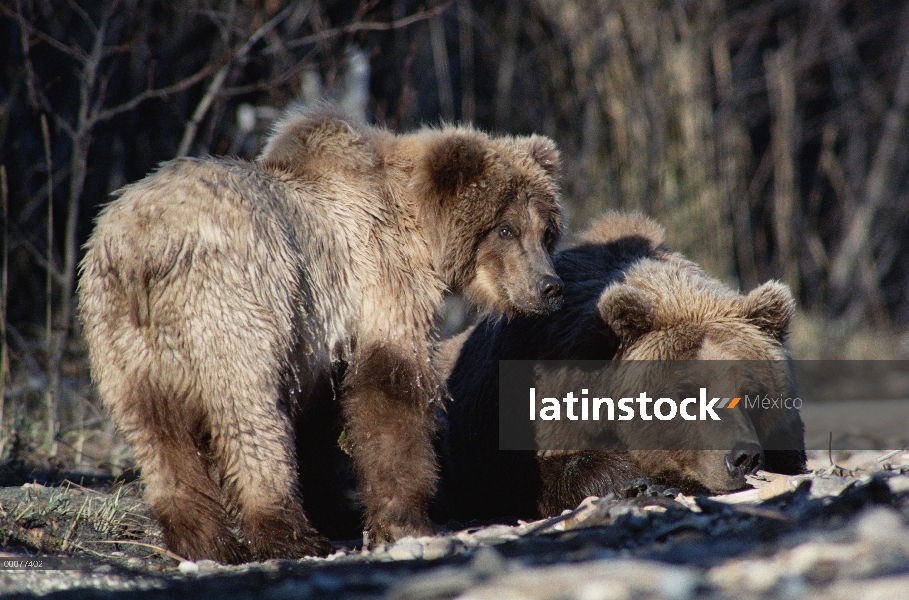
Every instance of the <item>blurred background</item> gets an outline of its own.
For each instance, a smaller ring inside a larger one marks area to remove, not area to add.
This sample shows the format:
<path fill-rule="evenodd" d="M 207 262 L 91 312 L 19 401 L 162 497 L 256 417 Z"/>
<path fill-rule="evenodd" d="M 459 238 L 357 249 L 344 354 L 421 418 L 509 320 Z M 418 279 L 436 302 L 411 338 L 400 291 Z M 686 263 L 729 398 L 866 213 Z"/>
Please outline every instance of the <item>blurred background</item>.
<path fill-rule="evenodd" d="M 38 454 L 52 463 L 119 471 L 127 459 L 91 387 L 73 294 L 81 252 L 95 216 L 112 191 L 149 173 L 159 162 L 183 155 L 256 156 L 272 120 L 290 103 L 336 102 L 364 120 L 401 131 L 443 122 L 467 122 L 497 134 L 546 133 L 558 142 L 565 162 L 563 189 L 570 230 L 577 231 L 606 208 L 642 209 L 666 226 L 670 243 L 729 284 L 746 290 L 772 277 L 791 285 L 800 305 L 790 341 L 796 358 L 909 358 L 909 4 L 904 0 L 702 0 L 477 0 L 265 1 L 215 0 L 6 0 L 0 7 L 0 189 L 2 216 L 0 461 Z M 449 328 L 465 317 L 452 305 Z"/>

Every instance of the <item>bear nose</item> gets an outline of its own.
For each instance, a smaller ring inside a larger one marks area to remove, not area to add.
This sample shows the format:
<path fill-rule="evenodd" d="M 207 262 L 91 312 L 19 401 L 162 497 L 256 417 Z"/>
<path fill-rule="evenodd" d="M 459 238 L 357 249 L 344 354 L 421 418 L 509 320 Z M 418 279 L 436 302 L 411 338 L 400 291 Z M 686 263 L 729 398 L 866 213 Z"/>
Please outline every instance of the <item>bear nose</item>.
<path fill-rule="evenodd" d="M 545 299 L 552 299 L 560 297 L 562 295 L 564 286 L 562 280 L 556 276 L 547 275 L 541 279 L 538 285 L 538 291 L 541 297 Z"/>
<path fill-rule="evenodd" d="M 763 466 L 765 458 L 763 450 L 757 443 L 737 443 L 730 452 L 726 454 L 725 459 L 726 467 L 731 476 L 743 476 L 747 474 L 752 474 Z"/>

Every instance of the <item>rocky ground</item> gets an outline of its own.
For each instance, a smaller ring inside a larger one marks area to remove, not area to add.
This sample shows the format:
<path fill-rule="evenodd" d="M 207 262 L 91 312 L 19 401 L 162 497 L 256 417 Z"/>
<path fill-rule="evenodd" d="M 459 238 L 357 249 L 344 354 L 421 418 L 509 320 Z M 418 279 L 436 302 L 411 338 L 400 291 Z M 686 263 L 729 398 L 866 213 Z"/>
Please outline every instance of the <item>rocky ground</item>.
<path fill-rule="evenodd" d="M 510 525 L 454 524 L 449 533 L 366 549 L 356 542 L 338 544 L 336 553 L 326 559 L 278 560 L 226 568 L 210 561 L 187 562 L 166 553 L 134 482 L 101 492 L 110 482 L 91 480 L 48 487 L 37 484 L 0 488 L 0 595 L 11 597 L 43 595 L 49 598 L 179 597 L 208 598 L 568 598 L 587 599 L 662 598 L 893 598 L 909 596 L 909 452 L 863 452 L 838 457 L 832 466 L 826 452 L 812 457 L 810 475 L 788 477 L 762 473 L 751 481 L 755 489 L 719 497 L 668 496 L 658 488 L 641 486 L 624 498 L 590 498 L 574 510 L 554 519 Z M 7 561 L 60 557 L 70 557 L 62 569 L 13 569 Z"/>

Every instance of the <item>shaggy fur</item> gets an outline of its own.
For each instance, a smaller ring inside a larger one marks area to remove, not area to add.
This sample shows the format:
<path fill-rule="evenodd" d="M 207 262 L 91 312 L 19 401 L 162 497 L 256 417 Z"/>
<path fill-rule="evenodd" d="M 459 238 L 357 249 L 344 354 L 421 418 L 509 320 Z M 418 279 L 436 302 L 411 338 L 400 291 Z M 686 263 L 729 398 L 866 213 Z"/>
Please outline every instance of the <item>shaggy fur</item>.
<path fill-rule="evenodd" d="M 543 137 L 492 138 L 465 126 L 423 130 L 400 136 L 379 128 L 356 127 L 338 115 L 323 113 L 293 115 L 282 122 L 255 162 L 214 158 L 174 160 L 140 182 L 127 186 L 101 214 L 88 245 L 79 286 L 80 310 L 96 385 L 142 467 L 148 502 L 162 525 L 168 549 L 190 559 L 210 558 L 226 562 L 328 553 L 332 547 L 307 518 L 306 508 L 334 502 L 318 488 L 325 437 L 341 420 L 372 537 L 379 542 L 433 531 L 425 507 L 435 490 L 437 465 L 431 441 L 437 426 L 434 408 L 443 394 L 444 383 L 432 361 L 435 316 L 446 288 L 461 290 L 484 310 L 541 313 L 559 305 L 562 284 L 554 275 L 550 254 L 561 228 L 561 213 L 556 182 L 559 156 L 551 141 Z"/>
<path fill-rule="evenodd" d="M 629 478 L 646 477 L 691 490 L 726 491 L 744 486 L 744 474 L 759 467 L 784 473 L 802 472 L 805 465 L 803 426 L 797 414 L 783 422 L 779 411 L 737 411 L 728 422 L 729 450 L 670 451 L 666 450 L 509 452 L 498 451 L 498 360 L 663 359 L 783 360 L 787 355 L 782 344 L 793 310 L 793 300 L 786 286 L 770 281 L 744 297 L 704 274 L 695 264 L 666 248 L 662 228 L 639 214 L 609 213 L 592 226 L 573 246 L 555 255 L 556 270 L 565 282 L 565 303 L 562 309 L 544 316 L 485 321 L 442 345 L 439 364 L 447 370 L 450 395 L 446 430 L 441 445 L 442 469 L 441 493 L 433 508 L 439 519 L 458 519 L 550 516 L 577 505 L 586 496 L 618 492 Z M 620 390 L 660 389 L 660 382 L 649 378 L 646 386 L 634 381 L 612 381 L 614 397 L 628 396 Z M 542 389 L 565 390 L 539 369 L 533 377 L 540 397 L 548 396 Z M 761 452 L 760 443 L 770 441 L 802 450 Z M 785 390 L 788 382 L 776 375 L 764 383 Z M 619 435 L 623 440 L 648 433 L 635 429 Z M 730 468 L 725 461 L 739 462 Z"/>

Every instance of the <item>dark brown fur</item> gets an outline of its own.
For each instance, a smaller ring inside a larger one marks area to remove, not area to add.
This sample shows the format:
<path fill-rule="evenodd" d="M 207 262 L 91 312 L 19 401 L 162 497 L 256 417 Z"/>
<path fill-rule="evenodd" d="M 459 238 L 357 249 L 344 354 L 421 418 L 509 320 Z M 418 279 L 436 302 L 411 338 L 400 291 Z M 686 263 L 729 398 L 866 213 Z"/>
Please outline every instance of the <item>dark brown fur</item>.
<path fill-rule="evenodd" d="M 555 255 L 556 270 L 565 282 L 564 308 L 547 315 L 485 321 L 443 345 L 439 363 L 447 369 L 450 394 L 445 432 L 441 442 L 442 482 L 435 513 L 442 519 L 550 516 L 577 505 L 585 496 L 618 492 L 629 478 L 648 477 L 693 491 L 733 489 L 744 484 L 741 474 L 728 473 L 723 461 L 730 451 L 674 450 L 504 452 L 498 450 L 498 360 L 647 359 L 674 360 L 687 359 L 781 360 L 786 356 L 782 344 L 794 306 L 787 288 L 770 282 L 744 297 L 724 286 L 665 245 L 661 227 L 637 214 L 610 213 L 600 220 L 571 247 Z M 778 413 L 748 417 L 739 410 L 743 440 L 755 443 L 778 436 L 803 449 L 801 420 L 797 417 L 780 423 Z M 767 452 L 763 468 L 785 473 L 801 472 L 805 464 L 804 450 Z M 753 469 L 759 460 L 756 453 L 743 469 Z M 534 381 L 538 388 L 547 384 L 537 372 Z"/>
<path fill-rule="evenodd" d="M 88 245 L 79 286 L 81 315 L 98 391 L 132 446 L 146 485 L 146 497 L 163 527 L 168 548 L 189 559 L 211 558 L 225 562 L 327 553 L 332 547 L 309 518 L 347 499 L 325 480 L 339 476 L 330 465 L 344 463 L 336 439 L 344 431 L 369 529 L 377 542 L 433 531 L 425 508 L 436 487 L 437 465 L 431 441 L 437 427 L 434 408 L 444 392 L 443 380 L 432 362 L 435 318 L 446 288 L 461 290 L 484 311 L 540 313 L 559 305 L 559 294 L 545 293 L 541 285 L 555 278 L 549 253 L 562 225 L 556 177 L 559 157 L 552 143 L 543 137 L 493 138 L 467 127 L 424 130 L 400 137 L 380 128 L 354 126 L 340 116 L 325 112 L 291 116 L 281 122 L 258 160 L 182 159 L 164 164 L 158 172 L 126 188 L 102 213 Z M 518 229 L 512 237 L 499 235 L 503 226 Z"/>

